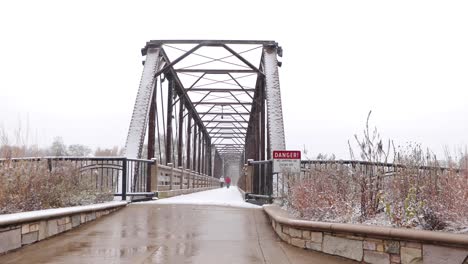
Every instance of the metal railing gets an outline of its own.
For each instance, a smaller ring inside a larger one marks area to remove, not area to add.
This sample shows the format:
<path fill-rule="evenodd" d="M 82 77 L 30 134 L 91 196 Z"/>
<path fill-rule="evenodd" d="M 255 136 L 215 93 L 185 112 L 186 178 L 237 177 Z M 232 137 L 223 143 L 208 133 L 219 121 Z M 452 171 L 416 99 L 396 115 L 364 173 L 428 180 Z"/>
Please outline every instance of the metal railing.
<path fill-rule="evenodd" d="M 457 168 L 453 168 L 437 166 L 406 165 L 394 163 L 373 162 L 352 160 L 301 160 L 301 172 L 297 174 L 273 173 L 272 168 L 272 160 L 260 161 L 253 161 L 249 160 L 245 166 L 239 182 L 242 189 L 247 193 L 259 196 L 270 196 L 276 198 L 283 198 L 288 191 L 290 182 L 309 178 L 318 173 L 325 173 L 335 171 L 340 171 L 346 175 L 353 176 L 351 175 L 360 174 L 373 177 L 378 177 L 389 178 L 403 171 L 412 170 L 412 172 L 421 176 L 428 175 L 432 176 L 450 172 L 460 174 L 463 170 Z"/>
<path fill-rule="evenodd" d="M 370 168 L 368 167 L 377 168 L 384 168 L 388 171 L 396 171 L 399 169 L 403 169 L 414 168 L 425 171 L 453 171 L 458 172 L 461 170 L 457 168 L 451 168 L 439 166 L 426 166 L 422 165 L 410 166 L 402 164 L 394 163 L 375 162 L 352 160 L 301 160 L 301 172 L 311 168 L 326 168 L 336 166 L 334 167 L 345 165 L 354 168 Z"/>
<path fill-rule="evenodd" d="M 155 167 L 156 171 L 152 174 L 156 175 L 154 180 L 158 183 L 158 191 L 165 191 L 187 189 L 203 188 L 208 187 L 219 186 L 219 179 L 203 174 L 191 170 L 185 169 L 182 167 L 175 168 L 171 162 L 167 166 L 165 165 L 158 164 Z"/>
<path fill-rule="evenodd" d="M 120 196 L 122 200 L 126 200 L 130 196 L 153 196 L 156 192 L 173 190 L 212 187 L 219 185 L 219 179 L 180 167 L 175 169 L 169 162 L 168 166 L 159 164 L 157 160 L 130 159 L 125 157 L 43 157 L 39 158 L 33 157 L 26 158 L 0 159 L 0 166 L 16 166 L 21 163 L 33 164 L 39 162 L 44 162 L 44 164 L 50 172 L 60 169 L 64 169 L 77 170 L 77 176 L 82 180 L 92 181 L 94 186 L 98 190 L 111 190 L 117 198 Z"/>

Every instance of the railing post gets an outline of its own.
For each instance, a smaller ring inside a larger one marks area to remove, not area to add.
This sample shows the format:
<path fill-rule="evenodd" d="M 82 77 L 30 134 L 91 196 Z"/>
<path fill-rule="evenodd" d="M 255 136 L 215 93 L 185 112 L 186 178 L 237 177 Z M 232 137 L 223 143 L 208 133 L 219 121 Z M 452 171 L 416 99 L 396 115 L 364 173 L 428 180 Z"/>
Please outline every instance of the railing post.
<path fill-rule="evenodd" d="M 272 196 L 273 194 L 273 161 L 271 160 L 266 167 L 266 174 L 268 178 L 267 179 L 265 182 L 267 186 L 267 195 Z"/>
<path fill-rule="evenodd" d="M 153 191 L 158 191 L 158 187 L 159 185 L 158 181 L 159 169 L 159 163 L 158 159 L 153 158 L 152 160 L 153 162 L 151 166 L 151 179 L 150 192 Z"/>
<path fill-rule="evenodd" d="M 199 186 L 199 188 L 202 188 L 203 186 L 203 180 L 202 176 L 200 172 L 198 172 Z"/>
<path fill-rule="evenodd" d="M 184 184 L 184 170 L 183 166 L 179 166 L 179 170 L 181 171 L 180 180 L 180 188 L 182 191 Z"/>
<path fill-rule="evenodd" d="M 52 170 L 52 161 L 49 157 L 49 159 L 47 159 L 48 169 L 50 173 Z"/>
<path fill-rule="evenodd" d="M 187 189 L 190 189 L 190 184 L 191 180 L 190 182 L 191 176 L 191 172 L 189 168 L 187 171 L 188 172 L 187 179 Z"/>
<path fill-rule="evenodd" d="M 151 192 L 151 185 L 152 181 L 151 174 L 152 167 L 154 162 L 150 162 L 152 163 L 146 163 L 146 186 L 145 191 L 147 192 Z"/>
<path fill-rule="evenodd" d="M 170 171 L 171 169 L 170 174 L 170 190 L 173 190 L 173 185 L 174 171 L 174 167 L 173 163 L 168 163 L 168 166 L 171 168 Z"/>
<path fill-rule="evenodd" d="M 190 174 L 191 172 L 192 183 L 192 187 L 190 188 L 194 189 L 196 184 L 195 177 L 193 170 L 191 170 Z"/>
<path fill-rule="evenodd" d="M 194 189 L 197 188 L 197 182 L 196 173 L 193 169 L 192 171 L 193 183 L 193 187 Z"/>
<path fill-rule="evenodd" d="M 122 161 L 123 162 L 122 167 L 122 191 L 121 189 L 122 195 L 122 200 L 124 201 L 126 200 L 127 182 L 127 158 L 123 158 Z"/>
<path fill-rule="evenodd" d="M 252 193 L 252 183 L 253 169 L 254 169 L 252 165 L 248 162 L 250 161 L 249 159 L 247 164 L 245 164 L 246 168 L 246 187 L 245 185 L 246 190 L 244 190 L 248 193 Z"/>

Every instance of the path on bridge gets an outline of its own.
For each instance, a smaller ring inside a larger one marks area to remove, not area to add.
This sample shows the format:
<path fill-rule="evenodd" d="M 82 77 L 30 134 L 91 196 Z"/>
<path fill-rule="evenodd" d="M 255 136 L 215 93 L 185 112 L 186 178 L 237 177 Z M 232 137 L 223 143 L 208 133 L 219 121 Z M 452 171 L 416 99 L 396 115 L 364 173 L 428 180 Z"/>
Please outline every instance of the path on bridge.
<path fill-rule="evenodd" d="M 111 215 L 104 217 L 58 236 L 26 247 L 15 252 L 0 257 L 0 263 L 170 263 L 221 263 L 225 264 L 260 263 L 296 264 L 309 263 L 354 263 L 349 261 L 293 247 L 279 241 L 261 208 L 245 208 L 254 206 L 243 202 L 237 188 L 224 188 L 151 202 L 132 204 Z M 204 198 L 206 203 L 202 205 Z M 220 200 L 212 199 L 216 197 Z"/>

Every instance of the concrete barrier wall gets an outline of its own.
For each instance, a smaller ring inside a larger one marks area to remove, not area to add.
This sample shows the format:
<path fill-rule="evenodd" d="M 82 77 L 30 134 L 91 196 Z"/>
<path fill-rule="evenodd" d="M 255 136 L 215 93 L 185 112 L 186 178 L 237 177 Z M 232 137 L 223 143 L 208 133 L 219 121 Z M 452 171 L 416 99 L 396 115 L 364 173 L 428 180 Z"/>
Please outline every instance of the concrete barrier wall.
<path fill-rule="evenodd" d="M 175 196 L 187 194 L 204 191 L 220 188 L 221 187 L 218 186 L 214 187 L 206 187 L 200 188 L 182 189 L 174 190 L 162 191 L 158 191 L 158 198 L 167 198 Z"/>
<path fill-rule="evenodd" d="M 215 187 L 220 186 L 219 179 L 214 177 L 199 173 L 195 171 L 191 170 L 185 169 L 181 167 L 176 168 L 172 163 L 165 165 L 159 164 L 158 159 L 153 159 L 154 163 L 151 168 L 151 191 L 156 192 L 162 192 L 176 190 L 196 189 L 203 188 L 211 187 Z"/>
<path fill-rule="evenodd" d="M 468 264 L 468 235 L 454 234 L 441 232 L 417 230 L 350 224 L 329 223 L 299 220 L 289 216 L 287 212 L 275 205 L 263 206 L 266 213 L 270 219 L 272 226 L 279 237 L 284 241 L 294 246 L 302 248 L 339 256 L 365 263 L 388 264 L 430 263 L 439 264 Z"/>
<path fill-rule="evenodd" d="M 126 206 L 127 202 L 112 202 L 87 206 L 81 206 L 21 213 L 4 215 L 0 215 L 0 254 L 2 254 L 29 244 L 48 238 L 77 227 L 83 224 L 94 220 Z"/>

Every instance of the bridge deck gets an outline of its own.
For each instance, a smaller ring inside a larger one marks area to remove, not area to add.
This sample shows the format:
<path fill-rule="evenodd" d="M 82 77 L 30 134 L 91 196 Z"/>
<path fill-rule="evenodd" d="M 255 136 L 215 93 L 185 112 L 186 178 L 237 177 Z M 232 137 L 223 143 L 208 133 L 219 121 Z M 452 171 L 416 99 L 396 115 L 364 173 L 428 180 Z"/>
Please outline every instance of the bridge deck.
<path fill-rule="evenodd" d="M 254 209 L 199 205 L 143 204 L 131 205 L 115 213 L 58 236 L 24 248 L 15 252 L 0 257 L 0 263 L 147 263 L 282 263 L 353 263 L 336 257 L 328 256 L 292 247 L 284 243 L 280 242 L 270 226 L 266 217 L 261 209 Z"/>

